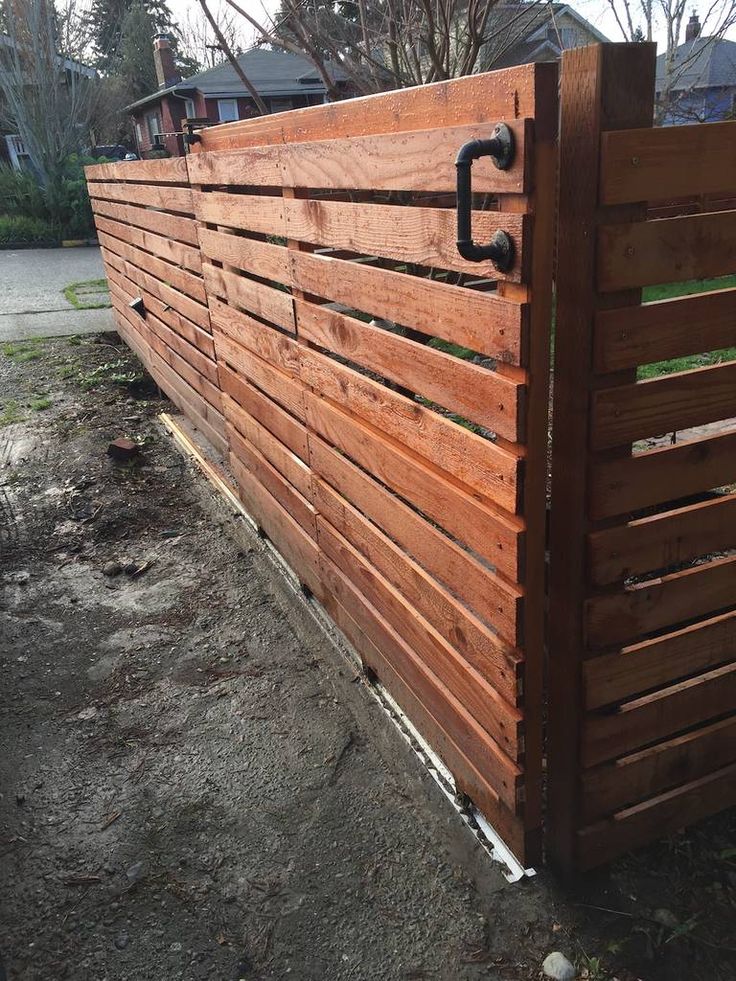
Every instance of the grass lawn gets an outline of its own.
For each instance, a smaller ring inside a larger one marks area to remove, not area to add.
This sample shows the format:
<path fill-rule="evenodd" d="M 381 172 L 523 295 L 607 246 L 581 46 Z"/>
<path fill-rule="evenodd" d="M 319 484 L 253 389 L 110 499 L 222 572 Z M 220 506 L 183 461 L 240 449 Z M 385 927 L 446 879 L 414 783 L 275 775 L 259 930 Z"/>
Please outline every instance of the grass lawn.
<path fill-rule="evenodd" d="M 654 378 L 663 375 L 716 364 L 726 361 L 736 360 L 736 345 L 725 349 L 640 366 L 637 375 L 639 380 Z M 669 284 L 646 288 L 643 292 L 643 302 L 650 302 L 669 299 L 676 297 L 732 287 L 736 287 L 736 275 L 722 278 Z M 697 324 L 693 324 L 693 329 L 697 331 Z"/>

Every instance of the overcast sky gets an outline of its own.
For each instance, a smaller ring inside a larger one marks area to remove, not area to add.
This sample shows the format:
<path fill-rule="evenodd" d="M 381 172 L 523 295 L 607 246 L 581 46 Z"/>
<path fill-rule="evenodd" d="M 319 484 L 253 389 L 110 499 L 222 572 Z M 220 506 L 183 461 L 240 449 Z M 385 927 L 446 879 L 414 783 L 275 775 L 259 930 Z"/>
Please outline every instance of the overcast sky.
<path fill-rule="evenodd" d="M 621 41 L 622 37 L 607 0 L 577 0 L 572 6 L 612 41 Z M 169 0 L 172 11 L 182 25 L 186 24 L 188 17 L 200 15 L 201 9 L 197 0 Z M 266 11 L 273 12 L 279 7 L 279 0 L 239 0 L 240 4 L 259 20 L 264 18 L 264 3 Z M 243 46 L 251 45 L 255 36 L 246 24 L 242 40 Z M 720 5 L 718 0 L 709 0 L 708 4 L 702 4 L 701 17 L 708 8 L 712 11 Z M 224 0 L 212 0 L 212 9 L 218 9 L 218 3 L 225 6 Z M 736 27 L 729 31 L 728 36 L 736 41 Z M 695 1 L 691 8 L 697 10 L 700 5 Z M 656 37 L 660 44 L 661 51 L 663 37 Z M 691 9 L 689 8 L 685 20 L 689 19 Z M 622 5 L 623 0 L 614 0 L 617 4 Z"/>

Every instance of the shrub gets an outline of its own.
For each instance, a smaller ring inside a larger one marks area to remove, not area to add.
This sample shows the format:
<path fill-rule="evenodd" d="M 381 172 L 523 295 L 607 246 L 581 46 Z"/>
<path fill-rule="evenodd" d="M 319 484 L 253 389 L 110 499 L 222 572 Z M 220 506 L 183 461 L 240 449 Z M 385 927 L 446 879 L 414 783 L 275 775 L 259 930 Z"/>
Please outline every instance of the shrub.
<path fill-rule="evenodd" d="M 4 246 L 16 244 L 50 244 L 59 242 L 59 234 L 50 222 L 41 218 L 32 217 L 21 215 L 0 215 L 0 246 Z"/>

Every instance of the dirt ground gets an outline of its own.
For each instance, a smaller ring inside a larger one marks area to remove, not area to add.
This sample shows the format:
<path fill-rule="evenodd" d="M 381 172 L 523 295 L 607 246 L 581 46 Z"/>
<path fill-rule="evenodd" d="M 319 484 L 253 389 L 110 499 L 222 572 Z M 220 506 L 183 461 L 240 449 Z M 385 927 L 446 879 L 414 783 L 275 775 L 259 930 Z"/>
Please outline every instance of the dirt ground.
<path fill-rule="evenodd" d="M 8 981 L 175 981 L 295 978 L 322 981 L 398 979 L 534 979 L 550 950 L 562 950 L 589 979 L 669 981 L 736 978 L 736 854 L 733 817 L 722 816 L 630 858 L 566 893 L 548 875 L 510 886 L 457 818 L 369 693 L 359 672 L 318 626 L 275 567 L 263 543 L 214 494 L 177 451 L 155 417 L 169 406 L 112 335 L 6 346 L 0 357 L 0 544 L 3 593 L 0 621 L 3 680 L 0 713 L 0 948 Z M 105 455 L 109 441 L 119 436 L 133 436 L 144 448 L 133 463 L 118 464 Z"/>

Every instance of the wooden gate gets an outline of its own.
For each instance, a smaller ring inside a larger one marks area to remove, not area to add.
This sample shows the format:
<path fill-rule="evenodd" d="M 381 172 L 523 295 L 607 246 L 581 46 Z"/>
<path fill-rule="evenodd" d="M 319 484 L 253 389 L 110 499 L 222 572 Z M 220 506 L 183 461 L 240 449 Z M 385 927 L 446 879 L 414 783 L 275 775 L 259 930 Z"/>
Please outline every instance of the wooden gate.
<path fill-rule="evenodd" d="M 565 870 L 592 867 L 736 802 L 736 360 L 736 290 L 730 281 L 676 287 L 680 283 L 736 274 L 736 122 L 652 129 L 654 53 L 651 45 L 605 45 L 564 54 L 562 75 L 560 152 L 559 253 L 555 355 L 551 559 L 549 742 L 549 820 L 551 853 Z M 668 283 L 663 301 L 642 303 L 642 287 Z M 716 351 L 703 367 L 671 361 Z"/>
<path fill-rule="evenodd" d="M 491 819 L 524 861 L 539 859 L 541 808 L 542 609 L 556 82 L 554 67 L 529 67 L 278 115 L 206 130 L 189 163 L 231 460 L 242 498 L 259 524 L 450 768 L 458 784 Z M 503 228 L 515 243 L 515 262 L 508 273 L 460 258 L 455 243 L 455 155 L 466 141 L 490 135 L 499 120 L 510 124 L 517 150 L 510 170 L 499 170 L 486 158 L 474 164 L 474 236 L 483 243 Z"/>

